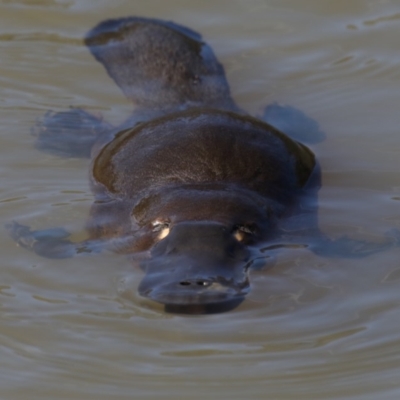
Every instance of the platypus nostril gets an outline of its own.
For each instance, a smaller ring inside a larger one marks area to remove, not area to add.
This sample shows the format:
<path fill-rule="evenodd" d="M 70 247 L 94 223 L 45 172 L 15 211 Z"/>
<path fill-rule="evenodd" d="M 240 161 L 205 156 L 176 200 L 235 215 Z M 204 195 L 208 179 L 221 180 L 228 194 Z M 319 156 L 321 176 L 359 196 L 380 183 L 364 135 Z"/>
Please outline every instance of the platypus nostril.
<path fill-rule="evenodd" d="M 184 286 L 196 285 L 199 286 L 210 286 L 211 283 L 209 281 L 203 280 L 192 281 L 186 280 L 188 281 L 181 281 L 180 280 L 179 285 Z"/>

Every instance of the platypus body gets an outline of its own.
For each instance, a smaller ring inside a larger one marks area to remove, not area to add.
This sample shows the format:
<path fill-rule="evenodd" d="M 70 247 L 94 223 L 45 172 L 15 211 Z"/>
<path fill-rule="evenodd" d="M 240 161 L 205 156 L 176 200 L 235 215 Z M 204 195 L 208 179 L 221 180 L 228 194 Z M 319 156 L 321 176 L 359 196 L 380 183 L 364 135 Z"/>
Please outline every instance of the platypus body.
<path fill-rule="evenodd" d="M 34 130 L 39 148 L 69 156 L 88 156 L 92 157 L 91 182 L 95 198 L 88 223 L 89 239 L 81 243 L 73 243 L 67 239 L 68 233 L 62 230 L 35 231 L 14 222 L 8 226 L 9 232 L 18 243 L 48 257 L 61 258 L 108 248 L 127 254 L 141 254 L 141 265 L 146 274 L 138 288 L 141 295 L 166 305 L 166 310 L 180 312 L 214 312 L 228 310 L 240 303 L 249 290 L 248 269 L 256 259 L 274 249 L 300 243 L 320 254 L 349 255 L 358 246 L 358 254 L 365 255 L 385 247 L 388 243 L 360 249 L 360 243 L 353 241 L 331 241 L 319 232 L 316 220 L 316 195 L 319 185 L 319 169 L 313 153 L 305 146 L 263 120 L 251 117 L 238 107 L 232 99 L 223 69 L 211 49 L 196 32 L 173 23 L 159 20 L 132 17 L 102 22 L 88 33 L 85 41 L 91 52 L 135 106 L 132 115 L 120 126 L 114 127 L 80 109 L 48 114 Z M 273 105 L 266 109 L 265 118 L 283 111 L 283 120 L 285 108 Z"/>
<path fill-rule="evenodd" d="M 240 298 L 248 291 L 247 269 L 252 261 L 250 247 L 266 239 L 276 227 L 277 220 L 293 207 L 315 164 L 314 156 L 306 147 L 291 140 L 263 122 L 227 111 L 197 108 L 167 115 L 119 133 L 114 140 L 102 148 L 94 160 L 92 172 L 93 185 L 98 201 L 93 205 L 90 225 L 91 237 L 102 238 L 106 236 L 128 238 L 130 252 L 150 250 L 152 257 L 144 262 L 146 275 L 139 288 L 141 294 L 166 304 L 206 304 Z"/>

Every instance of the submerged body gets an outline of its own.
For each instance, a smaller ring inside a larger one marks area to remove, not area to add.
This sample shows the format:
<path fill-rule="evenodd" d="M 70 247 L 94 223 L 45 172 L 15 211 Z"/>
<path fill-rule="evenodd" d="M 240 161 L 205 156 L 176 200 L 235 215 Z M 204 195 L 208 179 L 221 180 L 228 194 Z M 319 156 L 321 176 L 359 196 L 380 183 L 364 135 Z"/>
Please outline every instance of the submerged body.
<path fill-rule="evenodd" d="M 169 22 L 134 17 L 103 22 L 87 34 L 86 44 L 124 93 L 135 105 L 134 112 L 120 127 L 114 127 L 79 109 L 48 115 L 35 130 L 38 148 L 71 156 L 91 156 L 91 183 L 95 198 L 88 224 L 89 239 L 81 243 L 73 243 L 67 239 L 68 233 L 62 230 L 32 231 L 27 227 L 13 222 L 8 228 L 11 235 L 19 244 L 47 257 L 69 257 L 77 254 L 98 251 L 105 247 L 122 253 L 146 255 L 140 260 L 145 276 L 138 288 L 141 295 L 164 304 L 169 311 L 186 312 L 212 312 L 230 309 L 241 301 L 249 290 L 247 271 L 261 253 L 293 243 L 301 243 L 320 254 L 345 255 L 354 254 L 354 248 L 358 246 L 358 254 L 365 255 L 398 242 L 397 238 L 380 245 L 365 247 L 354 241 L 331 241 L 319 232 L 316 217 L 316 195 L 319 185 L 319 170 L 313 154 L 307 147 L 265 122 L 247 115 L 232 101 L 223 68 L 210 48 L 195 31 Z M 273 105 L 266 108 L 265 117 L 282 115 L 286 122 L 285 109 Z"/>
<path fill-rule="evenodd" d="M 243 296 L 248 290 L 247 269 L 252 259 L 248 245 L 262 242 L 276 230 L 277 221 L 294 206 L 315 165 L 314 156 L 306 147 L 293 141 L 272 127 L 256 119 L 225 111 L 196 108 L 168 115 L 119 133 L 112 142 L 103 147 L 93 161 L 92 180 L 97 200 L 93 207 L 89 230 L 92 237 L 102 238 L 106 235 L 130 238 L 123 251 L 132 252 L 151 250 L 151 260 L 144 263 L 147 274 L 140 287 L 141 294 L 167 304 L 208 304 Z"/>

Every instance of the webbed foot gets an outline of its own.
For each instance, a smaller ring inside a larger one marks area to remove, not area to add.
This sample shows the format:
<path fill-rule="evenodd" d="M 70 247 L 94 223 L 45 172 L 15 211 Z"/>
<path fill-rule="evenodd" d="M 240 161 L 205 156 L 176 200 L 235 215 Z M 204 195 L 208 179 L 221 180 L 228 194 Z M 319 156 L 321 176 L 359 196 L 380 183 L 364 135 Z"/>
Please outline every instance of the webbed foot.
<path fill-rule="evenodd" d="M 57 113 L 50 111 L 43 116 L 32 129 L 31 133 L 37 137 L 36 147 L 42 150 L 55 154 L 68 157 L 90 157 L 91 149 L 101 134 L 112 129 L 110 125 L 104 122 L 99 118 L 79 108 L 72 108 L 68 111 L 58 112 Z"/>
<path fill-rule="evenodd" d="M 93 243 L 88 241 L 80 243 L 74 243 L 67 239 L 71 235 L 64 228 L 57 228 L 33 231 L 27 226 L 14 222 L 6 224 L 5 228 L 10 236 L 16 243 L 22 247 L 32 251 L 41 256 L 54 259 L 68 258 L 80 253 L 91 253 L 94 249 Z"/>
<path fill-rule="evenodd" d="M 396 229 L 392 229 L 385 234 L 385 240 L 381 242 L 370 242 L 363 240 L 352 239 L 346 236 L 344 236 L 335 240 L 323 239 L 310 246 L 311 250 L 316 254 L 328 257 L 336 257 L 359 258 L 365 257 L 391 248 L 400 246 L 400 230 Z"/>
<path fill-rule="evenodd" d="M 326 136 L 324 132 L 321 131 L 317 122 L 305 114 L 300 110 L 291 106 L 284 106 L 274 103 L 265 107 L 263 114 L 261 115 L 261 119 L 273 126 L 293 139 L 303 143 L 313 144 L 318 143 L 324 140 Z"/>
<path fill-rule="evenodd" d="M 389 249 L 395 247 L 400 247 L 400 229 L 392 229 L 385 234 L 385 240 L 378 242 L 371 242 L 364 240 L 353 239 L 346 236 L 341 237 L 337 239 L 331 239 L 323 234 L 318 230 L 307 233 L 303 231 L 295 232 L 289 235 L 285 234 L 275 241 L 260 250 L 263 253 L 281 249 L 307 248 L 319 256 L 333 258 L 363 258 Z"/>

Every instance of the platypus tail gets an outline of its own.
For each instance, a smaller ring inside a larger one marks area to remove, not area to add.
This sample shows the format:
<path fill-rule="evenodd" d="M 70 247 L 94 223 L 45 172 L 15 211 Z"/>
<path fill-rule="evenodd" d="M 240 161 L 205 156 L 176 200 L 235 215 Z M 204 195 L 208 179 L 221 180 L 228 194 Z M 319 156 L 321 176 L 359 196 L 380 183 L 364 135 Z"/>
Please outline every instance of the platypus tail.
<path fill-rule="evenodd" d="M 238 109 L 231 98 L 229 88 L 222 65 L 218 61 L 209 45 L 203 42 L 199 34 L 187 28 L 174 23 L 160 20 L 135 17 L 105 20 L 95 27 L 87 34 L 85 42 L 96 59 L 103 64 L 108 73 L 122 90 L 126 96 L 142 109 L 182 109 L 201 106 L 232 110 Z"/>

